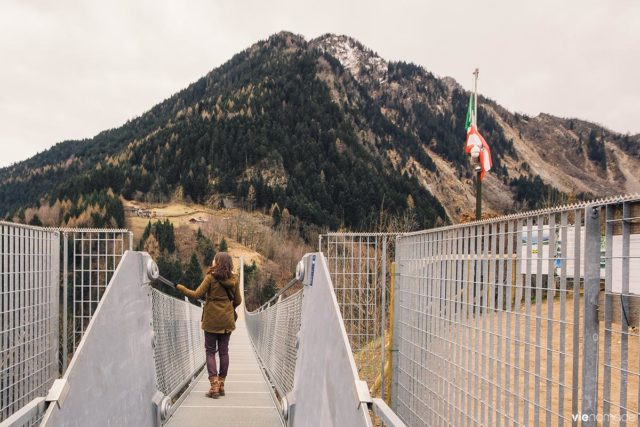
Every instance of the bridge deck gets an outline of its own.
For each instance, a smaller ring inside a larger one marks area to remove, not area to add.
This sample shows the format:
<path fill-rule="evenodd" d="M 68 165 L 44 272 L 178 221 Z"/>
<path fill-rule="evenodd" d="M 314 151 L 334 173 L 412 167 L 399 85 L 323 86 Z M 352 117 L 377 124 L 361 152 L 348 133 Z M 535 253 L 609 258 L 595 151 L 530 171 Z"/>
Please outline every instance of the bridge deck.
<path fill-rule="evenodd" d="M 271 394 L 270 388 L 262 374 L 248 336 L 244 320 L 243 310 L 239 309 L 239 317 L 236 331 L 232 334 L 229 347 L 230 359 L 230 366 L 225 386 L 226 395 L 217 399 L 206 398 L 205 394 L 209 388 L 206 369 L 200 376 L 196 385 L 167 423 L 167 427 L 232 426 L 244 427 L 255 426 L 283 426 Z"/>

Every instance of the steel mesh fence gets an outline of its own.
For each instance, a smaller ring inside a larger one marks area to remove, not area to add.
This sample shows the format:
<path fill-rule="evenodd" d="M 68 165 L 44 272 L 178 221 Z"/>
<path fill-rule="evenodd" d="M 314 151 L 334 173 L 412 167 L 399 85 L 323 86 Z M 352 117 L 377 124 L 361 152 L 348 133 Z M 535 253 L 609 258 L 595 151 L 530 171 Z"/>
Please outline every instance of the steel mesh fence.
<path fill-rule="evenodd" d="M 395 234 L 383 233 L 331 233 L 321 236 L 320 250 L 325 256 L 330 273 L 334 289 L 359 372 L 360 378 L 372 386 L 380 373 L 384 355 L 382 338 L 388 325 L 390 263 L 394 258 Z"/>
<path fill-rule="evenodd" d="M 555 425 L 574 424 L 587 418 L 590 425 L 638 419 L 638 354 L 637 313 L 640 275 L 630 272 L 629 261 L 640 254 L 633 244 L 638 236 L 637 215 L 632 214 L 631 206 L 638 206 L 638 197 L 602 201 L 588 207 L 583 204 L 409 234 L 398 238 L 396 257 L 397 267 L 392 406 L 407 425 Z M 597 301 L 599 293 L 601 318 L 598 322 Z M 599 210 L 605 212 L 600 221 Z"/>
<path fill-rule="evenodd" d="M 68 238 L 71 244 L 70 262 L 72 279 L 73 315 L 72 325 L 73 329 L 72 352 L 76 349 L 107 286 L 125 251 L 132 249 L 132 234 L 127 230 L 91 229 L 71 229 L 63 231 L 66 247 Z"/>
<path fill-rule="evenodd" d="M 192 377 L 205 363 L 204 336 L 200 327 L 202 308 L 170 296 L 151 288 L 154 340 L 154 353 L 158 390 L 169 396 L 174 396 L 184 382 Z"/>
<path fill-rule="evenodd" d="M 579 381 L 577 342 L 579 335 L 579 299 L 581 283 L 568 268 L 569 264 L 580 265 L 581 246 L 569 242 L 570 223 L 581 224 L 581 209 L 490 223 L 437 230 L 400 238 L 397 253 L 398 278 L 396 292 L 398 307 L 396 322 L 398 346 L 395 399 L 396 411 L 408 425 L 475 424 L 495 425 L 519 423 L 530 425 L 571 423 L 571 413 L 577 413 L 577 408 L 572 406 Z"/>
<path fill-rule="evenodd" d="M 607 204 L 604 208 L 601 227 L 604 231 L 601 245 L 604 287 L 600 300 L 603 315 L 600 324 L 600 339 L 602 344 L 599 353 L 599 372 L 601 403 L 599 410 L 602 415 L 597 421 L 601 421 L 603 425 L 630 423 L 636 425 L 639 421 L 640 395 L 639 389 L 640 375 L 640 359 L 638 353 L 640 345 L 640 333 L 638 335 L 640 299 L 640 266 L 638 262 L 640 258 L 640 201 L 629 200 L 618 204 Z"/>
<path fill-rule="evenodd" d="M 4 222 L 0 222 L 0 291 L 1 317 L 0 342 L 0 421 L 4 420 L 35 398 L 45 394 L 58 374 L 57 356 L 58 328 L 59 232 Z M 32 424 L 38 423 L 39 415 L 32 420 Z"/>
<path fill-rule="evenodd" d="M 272 383 L 274 384 L 279 395 L 283 397 L 292 390 L 296 365 L 297 351 L 297 335 L 300 328 L 303 290 L 299 291 L 285 298 L 281 297 L 272 305 L 251 313 L 245 312 L 247 329 L 255 350 Z"/>

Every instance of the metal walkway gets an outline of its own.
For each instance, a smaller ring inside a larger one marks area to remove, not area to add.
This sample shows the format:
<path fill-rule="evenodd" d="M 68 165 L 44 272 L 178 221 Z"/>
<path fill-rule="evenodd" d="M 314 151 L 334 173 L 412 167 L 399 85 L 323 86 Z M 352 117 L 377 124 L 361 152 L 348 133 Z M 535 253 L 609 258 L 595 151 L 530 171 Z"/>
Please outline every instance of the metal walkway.
<path fill-rule="evenodd" d="M 197 383 L 165 426 L 170 427 L 231 426 L 237 427 L 262 426 L 283 426 L 282 422 L 270 391 L 270 387 L 263 376 L 249 338 L 246 328 L 243 309 L 239 306 L 238 313 L 237 329 L 232 334 L 229 346 L 230 366 L 225 386 L 226 395 L 217 399 L 206 398 L 205 394 L 209 388 L 206 368 L 199 378 Z"/>

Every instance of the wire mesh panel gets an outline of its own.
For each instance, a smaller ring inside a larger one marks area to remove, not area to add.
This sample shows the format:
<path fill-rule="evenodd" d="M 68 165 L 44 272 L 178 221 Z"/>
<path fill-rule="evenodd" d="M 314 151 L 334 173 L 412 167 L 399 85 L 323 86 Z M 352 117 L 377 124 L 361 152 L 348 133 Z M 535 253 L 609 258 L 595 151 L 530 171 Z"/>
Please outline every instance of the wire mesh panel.
<path fill-rule="evenodd" d="M 204 336 L 200 327 L 200 322 L 202 315 L 202 308 L 189 303 L 167 295 L 151 287 L 154 339 L 154 353 L 158 390 L 169 396 L 175 395 L 186 380 L 190 379 L 205 363 Z"/>
<path fill-rule="evenodd" d="M 72 352 L 76 349 L 107 286 L 125 251 L 132 249 L 131 233 L 127 230 L 91 229 L 73 229 L 64 231 L 64 237 L 69 239 L 70 247 L 70 258 L 73 289 L 72 293 L 73 301 L 73 337 Z"/>
<path fill-rule="evenodd" d="M 394 255 L 395 234 L 377 233 L 330 233 L 320 237 L 320 249 L 325 256 L 342 316 L 358 368 L 360 377 L 372 386 L 381 370 L 384 343 L 380 342 L 387 324 L 388 316 L 390 265 Z"/>
<path fill-rule="evenodd" d="M 408 425 L 534 425 L 569 424 L 577 412 L 577 393 L 580 380 L 578 339 L 580 332 L 581 249 L 579 232 L 583 223 L 583 207 L 433 230 L 400 237 L 397 245 L 396 334 L 398 348 L 393 397 L 395 410 Z"/>
<path fill-rule="evenodd" d="M 4 222 L 0 222 L 0 315 L 1 319 L 0 340 L 0 422 L 36 398 L 45 395 L 58 373 L 57 357 L 58 351 L 58 299 L 59 261 L 59 232 Z"/>
<path fill-rule="evenodd" d="M 604 205 L 601 214 L 604 235 L 601 249 L 603 256 L 601 265 L 604 279 L 604 297 L 599 301 L 604 313 L 600 326 L 600 363 L 599 370 L 600 378 L 601 405 L 598 410 L 600 415 L 596 420 L 605 425 L 623 425 L 627 423 L 637 425 L 639 420 L 640 394 L 639 390 L 640 374 L 640 361 L 639 357 L 640 339 L 638 332 L 640 308 L 640 223 L 640 200 L 630 200 L 620 203 Z"/>
<path fill-rule="evenodd" d="M 246 312 L 246 322 L 249 335 L 263 367 L 266 371 L 271 381 L 275 386 L 279 395 L 283 397 L 292 390 L 296 365 L 297 353 L 296 338 L 300 327 L 303 290 L 299 291 L 285 298 L 279 298 L 273 305 L 252 313 Z"/>
<path fill-rule="evenodd" d="M 640 315 L 640 271 L 631 261 L 640 256 L 640 199 L 637 195 L 510 216 L 493 220 L 408 234 L 398 238 L 396 258 L 397 264 L 393 407 L 407 425 L 563 425 L 586 421 L 588 425 L 638 423 L 640 363 L 638 349 L 640 337 L 637 331 Z"/>

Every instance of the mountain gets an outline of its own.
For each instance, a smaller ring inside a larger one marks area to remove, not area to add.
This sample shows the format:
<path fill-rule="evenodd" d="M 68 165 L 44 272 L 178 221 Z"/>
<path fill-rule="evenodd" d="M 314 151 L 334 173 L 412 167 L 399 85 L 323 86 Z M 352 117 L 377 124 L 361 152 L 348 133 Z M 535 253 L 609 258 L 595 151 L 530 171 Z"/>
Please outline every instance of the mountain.
<path fill-rule="evenodd" d="M 409 218 L 414 226 L 425 227 L 458 220 L 475 206 L 471 169 L 464 151 L 464 120 L 469 94 L 451 78 L 439 78 L 421 67 L 403 62 L 388 62 L 350 37 L 328 34 L 310 41 L 283 31 L 248 48 L 202 78 L 135 119 L 87 140 L 62 142 L 32 158 L 0 170 L 0 215 L 12 216 L 22 207 L 60 200 L 73 200 L 110 189 L 126 198 L 157 202 L 179 199 L 218 205 L 225 195 L 233 197 L 248 208 L 285 209 L 305 221 L 332 228 L 373 228 L 386 216 Z M 478 117 L 480 131 L 491 146 L 495 169 L 484 182 L 483 200 L 487 211 L 499 213 L 580 197 L 640 191 L 640 136 L 620 135 L 595 124 L 575 119 L 563 119 L 544 114 L 532 118 L 510 112 L 495 101 L 481 97 Z"/>
<path fill-rule="evenodd" d="M 491 147 L 495 169 L 484 182 L 483 201 L 487 207 L 497 213 L 511 212 L 522 207 L 533 208 L 550 198 L 578 196 L 588 197 L 640 191 L 640 178 L 636 172 L 640 162 L 640 136 L 620 135 L 595 124 L 575 119 L 564 119 L 545 114 L 532 118 L 512 113 L 492 100 L 480 97 L 478 116 L 479 129 Z M 346 36 L 327 35 L 311 42 L 331 54 L 367 92 L 375 108 L 397 127 L 415 136 L 425 153 L 436 165 L 435 171 L 416 158 L 403 162 L 393 162 L 396 167 L 407 171 L 442 202 L 451 217 L 457 220 L 464 211 L 471 211 L 475 197 L 468 160 L 463 151 L 465 135 L 463 127 L 469 95 L 455 80 L 447 77 L 441 79 L 413 64 L 387 62 L 356 41 Z M 338 94 L 344 92 L 334 84 L 334 102 L 341 102 Z M 388 157 L 394 161 L 396 147 L 388 151 Z M 558 194 L 554 188 L 565 195 Z"/>

